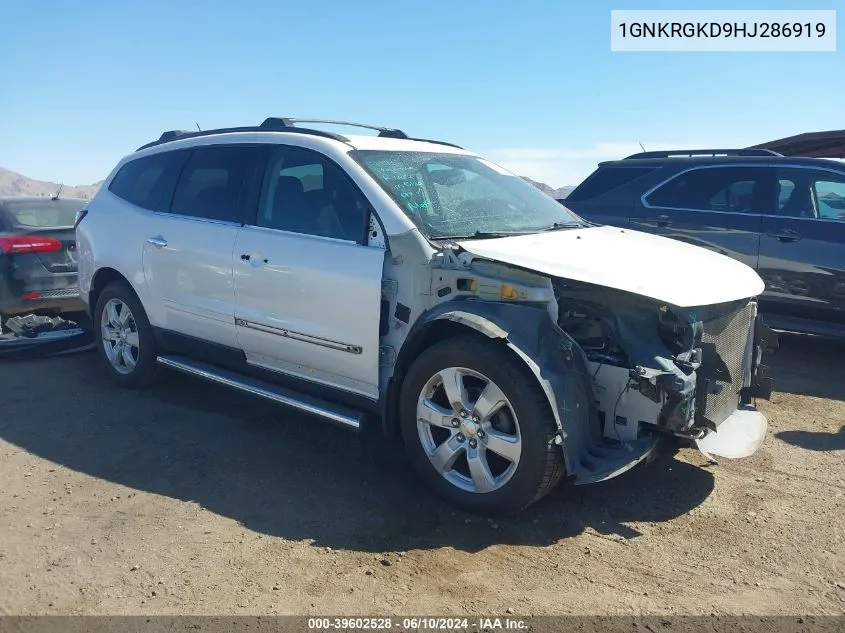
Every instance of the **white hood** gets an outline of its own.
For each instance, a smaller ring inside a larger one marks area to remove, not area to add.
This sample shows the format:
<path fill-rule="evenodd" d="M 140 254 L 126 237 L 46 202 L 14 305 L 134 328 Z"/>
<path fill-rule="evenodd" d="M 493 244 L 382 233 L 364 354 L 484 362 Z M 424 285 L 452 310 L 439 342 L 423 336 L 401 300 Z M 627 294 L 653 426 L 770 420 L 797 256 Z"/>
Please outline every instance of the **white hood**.
<path fill-rule="evenodd" d="M 459 245 L 473 255 L 532 270 L 549 275 L 630 292 L 681 307 L 703 306 L 758 296 L 764 291 L 764 282 L 752 268 L 741 262 L 701 247 L 694 246 L 672 239 L 616 227 L 603 226 L 581 229 L 564 229 L 534 234 L 460 241 Z"/>

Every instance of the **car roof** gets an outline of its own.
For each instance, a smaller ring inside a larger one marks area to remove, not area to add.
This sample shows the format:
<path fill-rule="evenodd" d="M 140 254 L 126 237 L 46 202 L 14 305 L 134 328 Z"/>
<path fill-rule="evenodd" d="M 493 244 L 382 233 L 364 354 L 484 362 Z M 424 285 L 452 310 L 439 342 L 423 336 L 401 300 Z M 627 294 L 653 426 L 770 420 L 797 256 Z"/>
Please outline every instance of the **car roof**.
<path fill-rule="evenodd" d="M 840 170 L 845 170 L 845 162 L 829 159 L 821 158 L 790 156 L 748 156 L 727 155 L 723 156 L 678 156 L 651 158 L 629 158 L 618 160 L 599 162 L 599 167 L 609 166 L 632 167 L 659 167 L 674 166 L 685 168 L 694 166 L 747 164 L 752 165 L 774 165 L 781 164 L 798 165 L 810 167 L 829 167 Z"/>
<path fill-rule="evenodd" d="M 328 141 L 335 141 L 334 148 L 349 152 L 349 148 L 358 149 L 397 151 L 438 151 L 425 145 L 433 145 L 443 152 L 447 148 L 452 148 L 454 153 L 469 153 L 456 145 L 442 141 L 412 137 L 399 129 L 347 121 L 323 119 L 305 119 L 289 117 L 268 117 L 259 125 L 219 128 L 207 130 L 188 131 L 184 130 L 171 130 L 163 132 L 159 138 L 136 149 L 137 152 L 164 145 L 176 147 L 173 143 L 183 141 L 177 147 L 189 147 L 210 144 L 206 141 L 187 142 L 193 139 L 211 139 L 211 143 L 219 143 L 221 139 L 228 143 L 246 142 L 237 135 L 248 134 L 256 136 L 245 141 L 249 142 L 265 143 L 280 139 L 275 136 L 284 133 L 284 141 L 291 141 L 295 138 Z M 378 132 L 377 136 L 351 135 L 342 135 L 311 127 L 299 127 L 303 123 L 308 124 L 315 123 L 322 125 L 338 125 L 343 127 L 362 128 Z M 308 142 L 300 144 L 308 146 Z"/>

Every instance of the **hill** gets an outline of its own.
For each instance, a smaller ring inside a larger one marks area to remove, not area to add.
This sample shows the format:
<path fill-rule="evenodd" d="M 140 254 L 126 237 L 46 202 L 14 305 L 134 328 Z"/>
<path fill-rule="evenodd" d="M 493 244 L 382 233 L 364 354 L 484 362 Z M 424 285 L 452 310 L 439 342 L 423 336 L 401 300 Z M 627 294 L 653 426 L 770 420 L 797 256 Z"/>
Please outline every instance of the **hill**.
<path fill-rule="evenodd" d="M 59 189 L 60 184 L 52 182 L 32 179 L 15 172 L 0 167 L 0 195 L 7 196 L 13 195 L 30 196 L 54 196 Z M 60 194 L 65 197 L 76 197 L 89 198 L 93 196 L 102 181 L 91 185 L 73 186 L 63 185 Z"/>

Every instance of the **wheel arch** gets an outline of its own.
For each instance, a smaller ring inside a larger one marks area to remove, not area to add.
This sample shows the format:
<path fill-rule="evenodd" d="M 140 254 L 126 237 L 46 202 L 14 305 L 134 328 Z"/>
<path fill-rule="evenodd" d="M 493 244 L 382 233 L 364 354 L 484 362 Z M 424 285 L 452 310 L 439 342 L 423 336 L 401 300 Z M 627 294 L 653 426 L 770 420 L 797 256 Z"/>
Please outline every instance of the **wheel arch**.
<path fill-rule="evenodd" d="M 118 281 L 126 282 L 133 290 L 138 297 L 137 291 L 127 277 L 114 268 L 108 267 L 104 267 L 97 270 L 92 279 L 88 296 L 88 304 L 91 318 L 93 318 L 93 313 L 96 308 L 97 300 L 104 289 L 111 283 Z"/>
<path fill-rule="evenodd" d="M 525 341 L 514 335 L 518 326 L 539 329 L 531 323 L 543 318 L 550 322 L 547 311 L 538 308 L 493 302 L 474 301 L 469 306 L 466 301 L 444 303 L 423 314 L 413 326 L 397 356 L 393 374 L 388 382 L 382 418 L 382 430 L 389 437 L 394 437 L 398 427 L 399 396 L 404 377 L 413 362 L 421 352 L 436 343 L 459 336 L 470 335 L 502 346 L 528 375 L 544 391 L 546 401 L 560 431 L 563 429 L 553 391 L 544 378 L 536 353 Z"/>

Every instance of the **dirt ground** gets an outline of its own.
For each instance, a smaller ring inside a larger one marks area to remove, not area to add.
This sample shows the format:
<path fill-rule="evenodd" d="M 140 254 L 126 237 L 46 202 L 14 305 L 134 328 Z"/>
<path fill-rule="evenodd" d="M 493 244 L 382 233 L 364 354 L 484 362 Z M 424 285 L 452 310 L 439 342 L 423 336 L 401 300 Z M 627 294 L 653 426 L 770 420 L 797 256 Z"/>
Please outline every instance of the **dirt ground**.
<path fill-rule="evenodd" d="M 0 364 L 0 614 L 317 614 L 402 615 L 579 614 L 845 614 L 845 344 L 783 336 L 781 349 L 771 358 L 777 393 L 761 405 L 771 422 L 765 443 L 753 458 L 708 466 L 702 454 L 687 448 L 600 485 L 560 488 L 521 517 L 495 523 L 456 512 L 424 491 L 398 454 L 366 444 L 348 432 L 280 410 L 272 405 L 177 375 L 150 392 L 115 390 L 102 374 L 96 354 Z"/>

